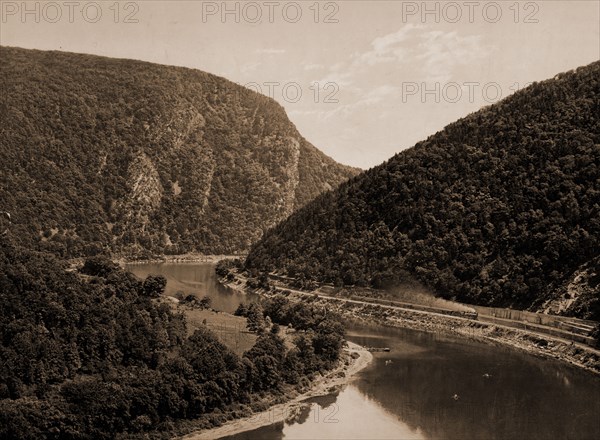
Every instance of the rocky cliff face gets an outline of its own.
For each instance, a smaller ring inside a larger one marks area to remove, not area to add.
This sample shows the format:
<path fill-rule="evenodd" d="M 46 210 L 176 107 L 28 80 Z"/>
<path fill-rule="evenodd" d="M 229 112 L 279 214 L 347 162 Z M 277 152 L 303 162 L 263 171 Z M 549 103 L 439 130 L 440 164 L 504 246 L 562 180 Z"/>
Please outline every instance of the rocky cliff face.
<path fill-rule="evenodd" d="M 551 298 L 544 305 L 542 310 L 546 313 L 565 315 L 579 317 L 585 319 L 597 319 L 600 315 L 600 256 L 595 258 L 579 267 L 563 284 Z"/>
<path fill-rule="evenodd" d="M 193 250 L 210 253 L 243 251 L 262 236 L 263 232 L 327 189 L 332 188 L 356 174 L 357 170 L 338 164 L 315 148 L 302 137 L 275 101 L 223 79 L 200 71 L 84 55 L 26 50 L 2 47 L 0 51 L 1 114 L 3 123 L 0 129 L 2 172 L 0 180 L 1 209 L 13 214 L 12 235 L 23 243 L 69 256 L 91 254 L 104 250 L 128 253 L 144 251 L 179 253 Z"/>

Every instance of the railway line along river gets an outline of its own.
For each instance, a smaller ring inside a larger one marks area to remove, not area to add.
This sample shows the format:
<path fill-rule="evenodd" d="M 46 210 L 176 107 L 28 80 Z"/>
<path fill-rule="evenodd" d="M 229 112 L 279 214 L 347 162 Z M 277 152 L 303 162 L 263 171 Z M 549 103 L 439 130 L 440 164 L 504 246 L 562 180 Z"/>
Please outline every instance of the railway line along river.
<path fill-rule="evenodd" d="M 507 347 L 491 345 L 444 334 L 429 333 L 406 329 L 353 325 L 348 328 L 348 339 L 363 346 L 390 347 L 391 352 L 375 352 L 373 363 L 358 373 L 341 391 L 308 400 L 301 410 L 287 420 L 224 438 L 231 440 L 252 439 L 374 439 L 551 439 L 600 439 L 600 377 L 555 360 L 538 358 Z M 250 301 L 254 298 L 226 289 L 217 282 L 213 265 L 204 263 L 130 265 L 128 269 L 140 276 L 160 273 L 168 277 L 167 294 L 174 294 L 177 290 L 213 298 L 213 308 L 231 312 L 242 301 Z"/>

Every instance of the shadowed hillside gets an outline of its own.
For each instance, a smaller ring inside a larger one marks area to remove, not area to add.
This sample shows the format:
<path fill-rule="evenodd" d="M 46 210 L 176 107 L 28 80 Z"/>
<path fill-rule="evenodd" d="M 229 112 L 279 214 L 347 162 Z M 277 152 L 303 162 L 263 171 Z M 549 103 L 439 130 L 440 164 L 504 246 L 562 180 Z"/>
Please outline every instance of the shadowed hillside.
<path fill-rule="evenodd" d="M 72 439 L 173 438 L 194 429 L 208 428 L 222 423 L 229 418 L 248 415 L 303 389 L 311 376 L 331 370 L 340 360 L 344 332 L 342 325 L 333 314 L 303 303 L 294 304 L 282 297 L 277 302 L 279 314 L 267 320 L 261 304 L 251 304 L 252 319 L 239 318 L 243 326 L 252 322 L 257 333 L 254 344 L 240 356 L 231 351 L 206 325 L 194 322 L 188 327 L 182 309 L 172 306 L 172 301 L 161 299 L 166 283 L 165 277 L 149 275 L 142 281 L 104 257 L 88 258 L 78 271 L 71 270 L 65 261 L 46 253 L 35 252 L 16 246 L 9 240 L 0 237 L 0 417 L 0 439 Z M 292 322 L 301 334 L 287 345 L 279 334 L 280 326 Z"/>
<path fill-rule="evenodd" d="M 227 253 L 245 250 L 268 229 L 322 192 L 335 187 L 358 171 L 335 162 L 304 140 L 277 102 L 219 77 L 195 70 L 140 62 L 58 52 L 48 52 L 2 47 L 0 51 L 0 120 L 0 160 L 3 172 L 0 178 L 0 210 L 12 213 L 12 234 L 21 244 L 67 256 L 92 255 L 105 250 L 127 253 L 147 251 L 173 253 L 192 251 Z"/>
<path fill-rule="evenodd" d="M 596 255 L 600 248 L 600 122 L 599 87 L 600 63 L 596 62 L 532 86 L 448 126 L 442 131 L 319 198 L 270 231 L 250 252 L 246 264 L 250 268 L 274 270 L 295 278 L 349 285 L 395 286 L 412 275 L 444 297 L 470 303 L 531 309 L 549 308 L 562 314 L 575 314 L 583 318 L 600 319 L 600 290 Z"/>

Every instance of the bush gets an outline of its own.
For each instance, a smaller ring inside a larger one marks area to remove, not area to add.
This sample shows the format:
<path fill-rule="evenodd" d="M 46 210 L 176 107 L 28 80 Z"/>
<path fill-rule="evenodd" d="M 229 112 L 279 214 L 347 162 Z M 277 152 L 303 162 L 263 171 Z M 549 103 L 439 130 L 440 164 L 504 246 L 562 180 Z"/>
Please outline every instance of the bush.
<path fill-rule="evenodd" d="M 109 258 L 105 256 L 96 256 L 86 260 L 83 266 L 80 270 L 81 273 L 86 275 L 95 276 L 106 277 L 113 272 L 119 269 L 119 265 L 115 263 Z"/>
<path fill-rule="evenodd" d="M 210 309 L 212 304 L 212 298 L 211 298 L 208 296 L 204 296 L 199 302 L 199 306 L 204 309 Z"/>

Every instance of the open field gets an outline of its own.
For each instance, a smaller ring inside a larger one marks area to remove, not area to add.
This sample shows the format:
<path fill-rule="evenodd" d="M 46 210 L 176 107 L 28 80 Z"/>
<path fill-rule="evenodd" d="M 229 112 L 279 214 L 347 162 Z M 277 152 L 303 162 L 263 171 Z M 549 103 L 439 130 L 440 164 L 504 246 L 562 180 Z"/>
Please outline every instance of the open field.
<path fill-rule="evenodd" d="M 186 319 L 188 336 L 194 333 L 195 330 L 205 325 L 216 334 L 220 341 L 239 356 L 241 356 L 255 344 L 257 338 L 256 334 L 249 331 L 246 324 L 246 318 L 222 312 L 190 306 L 176 302 L 174 298 L 163 299 L 172 307 L 174 312 L 179 312 L 184 314 Z M 293 340 L 296 333 L 293 329 L 282 326 L 279 334 L 283 339 L 288 349 L 294 347 Z"/>
<path fill-rule="evenodd" d="M 222 312 L 216 312 L 212 310 L 203 310 L 193 309 L 186 306 L 179 306 L 178 310 L 183 311 L 186 317 L 188 334 L 192 334 L 195 330 L 203 325 L 204 320 L 206 320 L 206 326 L 216 334 L 220 341 L 233 351 L 240 356 L 252 347 L 257 339 L 256 335 L 248 331 L 245 318 L 232 315 Z"/>

